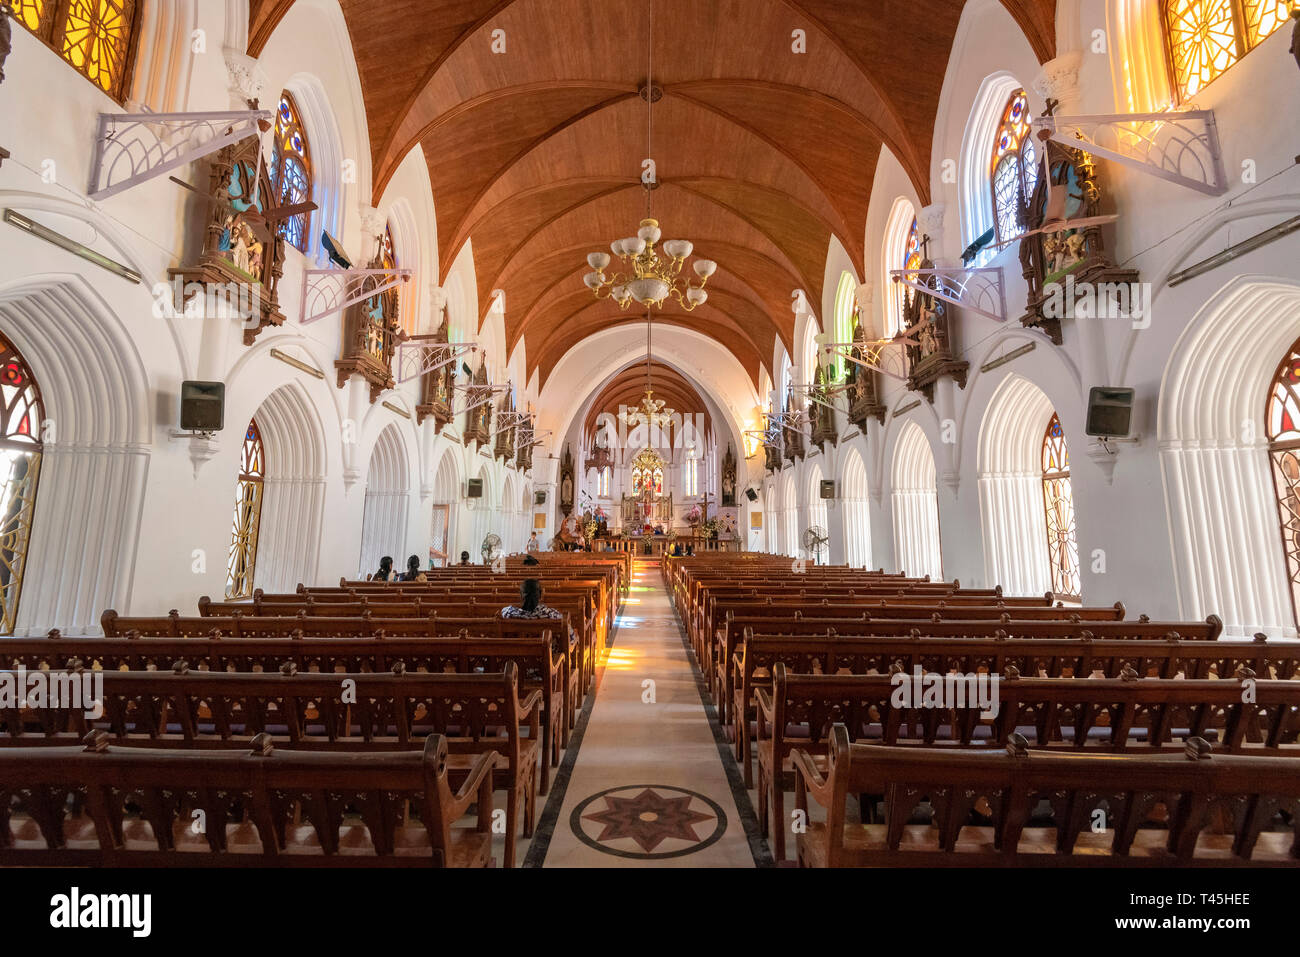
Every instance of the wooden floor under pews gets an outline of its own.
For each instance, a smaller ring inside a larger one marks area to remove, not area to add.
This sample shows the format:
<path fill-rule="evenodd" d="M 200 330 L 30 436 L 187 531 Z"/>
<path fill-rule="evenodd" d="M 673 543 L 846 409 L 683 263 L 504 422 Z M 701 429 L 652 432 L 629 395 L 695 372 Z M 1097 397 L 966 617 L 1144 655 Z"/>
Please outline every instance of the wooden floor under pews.
<path fill-rule="evenodd" d="M 103 616 L 104 635 L 5 639 L 6 682 L 44 675 L 43 696 L 0 701 L 0 866 L 98 866 L 454 867 L 1031 866 L 1295 866 L 1300 863 L 1300 641 L 1224 639 L 1221 622 L 1154 622 L 1121 606 L 1082 607 L 940 582 L 742 554 L 644 560 L 625 554 L 547 553 L 541 565 L 439 569 L 424 583 L 343 582 L 235 603 L 197 599 L 195 615 Z M 538 577 L 560 619 L 501 619 L 524 577 Z M 94 689 L 102 710 L 65 706 L 78 681 Z"/>

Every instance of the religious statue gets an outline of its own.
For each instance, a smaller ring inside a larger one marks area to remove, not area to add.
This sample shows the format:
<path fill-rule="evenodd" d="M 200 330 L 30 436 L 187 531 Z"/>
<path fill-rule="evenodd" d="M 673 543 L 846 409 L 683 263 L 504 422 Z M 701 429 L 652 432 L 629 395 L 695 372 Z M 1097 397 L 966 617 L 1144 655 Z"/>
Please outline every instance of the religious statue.
<path fill-rule="evenodd" d="M 726 455 L 723 462 L 721 492 L 721 502 L 723 506 L 734 506 L 736 502 L 736 461 L 733 449 L 729 442 Z"/>
<path fill-rule="evenodd" d="M 202 249 L 193 262 L 168 271 L 178 288 L 193 282 L 223 290 L 251 288 L 251 295 L 234 304 L 249 321 L 244 324 L 244 345 L 251 345 L 260 331 L 268 326 L 280 326 L 285 318 L 278 308 L 278 283 L 283 274 L 285 239 L 274 226 L 276 192 L 271 187 L 257 135 L 223 147 L 208 160 L 209 182 L 200 207 L 205 227 Z M 184 302 L 177 302 L 175 308 L 184 309 Z"/>
<path fill-rule="evenodd" d="M 835 426 L 834 410 L 830 407 L 830 395 L 828 387 L 828 379 L 825 369 L 819 364 L 815 371 L 813 388 L 809 401 L 809 415 L 811 427 L 811 442 L 824 451 L 828 441 L 834 444 L 837 438 Z"/>
<path fill-rule="evenodd" d="M 1295 59 L 1299 67 L 1300 65 L 1300 8 L 1292 9 L 1291 16 L 1296 22 L 1292 35 L 1290 51 Z M 0 62 L 2 62 L 3 57 L 0 57 Z"/>
<path fill-rule="evenodd" d="M 1020 321 L 1024 326 L 1043 330 L 1058 346 L 1062 341 L 1060 311 L 1052 305 L 1061 303 L 1060 289 L 1070 276 L 1076 285 L 1131 285 L 1140 281 L 1137 270 L 1119 268 L 1108 255 L 1101 223 L 1033 235 L 1021 239 L 1019 254 L 1028 289 L 1027 304 Z M 1025 230 L 1040 229 L 1048 219 L 1050 205 L 1052 218 L 1062 217 L 1067 221 L 1099 217 L 1102 212 L 1101 178 L 1088 152 L 1057 142 L 1044 130 L 1039 134 L 1044 162 L 1032 195 L 1022 201 L 1017 215 Z M 1051 116 L 1058 105 L 1050 100 L 1045 115 Z"/>
<path fill-rule="evenodd" d="M 370 402 L 374 403 L 383 391 L 394 388 L 396 383 L 391 368 L 400 330 L 399 301 L 396 289 L 375 292 L 382 281 L 382 276 L 368 275 L 362 282 L 361 291 L 371 293 L 363 300 L 344 311 L 340 359 L 335 362 L 339 388 L 343 388 L 351 375 L 359 375 L 369 383 Z M 366 268 L 377 270 L 385 268 L 380 248 Z"/>
<path fill-rule="evenodd" d="M 435 423 L 435 435 L 452 420 L 452 394 L 455 363 L 447 360 L 438 368 L 424 373 L 421 378 L 421 401 L 416 407 L 416 416 L 417 424 L 422 423 L 426 417 L 433 416 Z M 433 334 L 433 342 L 438 345 L 448 344 L 448 323 L 444 320 Z M 442 353 L 443 359 L 447 358 L 446 354 Z"/>
<path fill-rule="evenodd" d="M 849 387 L 849 419 L 865 434 L 867 418 L 874 416 L 883 426 L 887 410 L 878 398 L 877 376 L 874 370 L 858 363 L 868 360 L 869 352 L 862 323 L 860 309 L 855 308 L 851 356 L 858 361 L 846 361 L 846 376 Z"/>
<path fill-rule="evenodd" d="M 574 504 L 574 462 L 571 448 L 566 446 L 561 464 L 560 479 L 560 509 L 567 518 L 573 512 Z"/>
<path fill-rule="evenodd" d="M 12 39 L 10 19 L 14 15 L 10 3 L 6 1 L 0 3 L 0 84 L 5 80 L 4 64 L 12 48 Z"/>
<path fill-rule="evenodd" d="M 933 402 L 935 384 L 940 378 L 951 377 L 961 389 L 965 387 L 970 362 L 957 359 L 952 339 L 948 305 L 936 295 L 918 290 L 908 290 L 904 306 L 904 329 L 911 334 L 905 348 L 909 371 L 908 388 L 922 393 L 928 401 Z M 942 289 L 942 276 L 926 272 L 920 274 L 919 283 L 937 292 Z M 936 267 L 926 251 L 923 255 L 920 270 L 932 270 Z M 922 240 L 923 249 L 928 249 L 929 236 Z"/>

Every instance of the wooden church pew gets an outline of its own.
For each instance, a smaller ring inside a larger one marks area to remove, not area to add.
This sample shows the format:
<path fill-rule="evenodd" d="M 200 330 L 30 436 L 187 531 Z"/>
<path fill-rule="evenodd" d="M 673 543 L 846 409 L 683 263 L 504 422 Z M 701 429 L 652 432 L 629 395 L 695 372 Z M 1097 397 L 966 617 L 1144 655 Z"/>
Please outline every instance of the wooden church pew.
<path fill-rule="evenodd" d="M 916 867 L 1076 867 L 1300 866 L 1300 775 L 1292 758 L 1214 754 L 1194 744 L 1187 755 L 1069 754 L 1028 750 L 1021 741 L 1002 751 L 980 752 L 851 744 L 845 728 L 832 729 L 825 770 L 804 750 L 794 751 L 796 809 L 808 815 L 811 801 L 825 809 L 825 820 L 812 820 L 796 840 L 799 864 L 806 867 L 909 866 Z M 883 823 L 856 824 L 848 821 L 847 800 L 850 794 L 884 795 Z M 1092 830 L 1093 814 L 1105 801 L 1103 830 Z M 1216 833 L 1211 822 L 1226 822 L 1225 833 Z M 1283 824 L 1278 811 L 1289 814 L 1290 824 Z M 920 813 L 931 823 L 912 823 Z M 1041 814 L 1046 799 L 1051 817 Z"/>
<path fill-rule="evenodd" d="M 277 751 L 263 735 L 253 741 L 253 750 L 205 751 L 110 747 L 103 732 L 96 732 L 86 746 L 0 749 L 0 866 L 181 867 L 483 867 L 491 865 L 492 776 L 497 757 L 491 750 L 478 755 L 452 790 L 448 742 L 442 735 L 429 735 L 418 750 L 368 753 Z M 477 802 L 477 822 L 473 828 L 453 826 Z"/>
<path fill-rule="evenodd" d="M 502 672 L 491 674 L 327 674 L 286 671 L 274 673 L 219 673 L 190 671 L 114 672 L 103 674 L 103 715 L 88 718 L 82 710 L 48 709 L 6 714 L 0 747 L 27 747 L 76 742 L 90 732 L 106 732 L 114 745 L 152 748 L 213 750 L 246 746 L 259 736 L 279 749 L 358 753 L 419 750 L 429 736 L 443 736 L 452 786 L 458 786 L 483 754 L 494 754 L 493 785 L 507 791 L 506 867 L 512 867 L 522 808 L 524 836 L 532 835 L 540 763 L 544 762 L 540 726 L 541 692 L 536 690 L 519 695 L 516 664 L 507 661 Z"/>

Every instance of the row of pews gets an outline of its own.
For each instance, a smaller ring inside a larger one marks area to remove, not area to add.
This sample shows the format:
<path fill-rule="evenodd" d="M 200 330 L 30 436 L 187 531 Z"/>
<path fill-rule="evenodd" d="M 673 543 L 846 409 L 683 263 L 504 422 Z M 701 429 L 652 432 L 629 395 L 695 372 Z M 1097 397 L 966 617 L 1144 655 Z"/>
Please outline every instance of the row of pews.
<path fill-rule="evenodd" d="M 105 611 L 102 635 L 5 639 L 0 682 L 27 682 L 25 696 L 0 696 L 0 866 L 45 866 L 515 866 L 519 838 L 533 835 L 538 795 L 546 795 L 631 579 L 630 556 L 559 553 L 526 567 L 518 556 L 492 568 L 473 566 L 433 570 L 422 583 L 341 582 L 335 587 L 307 587 L 237 603 L 200 598 L 196 615 L 127 616 Z M 545 603 L 563 614 L 560 619 L 502 619 L 501 609 L 517 603 L 524 578 L 541 579 Z M 95 707 L 68 707 L 80 684 Z M 504 852 L 493 853 L 493 836 L 503 837 Z"/>
<path fill-rule="evenodd" d="M 801 866 L 1297 866 L 1300 854 L 1300 641 L 1224 639 L 1222 621 L 1178 622 L 1130 618 L 1124 606 L 1082 607 L 1054 599 L 1003 597 L 1001 591 L 756 555 L 664 557 L 661 570 L 749 787 L 756 787 L 760 825 L 779 864 L 792 852 Z"/>

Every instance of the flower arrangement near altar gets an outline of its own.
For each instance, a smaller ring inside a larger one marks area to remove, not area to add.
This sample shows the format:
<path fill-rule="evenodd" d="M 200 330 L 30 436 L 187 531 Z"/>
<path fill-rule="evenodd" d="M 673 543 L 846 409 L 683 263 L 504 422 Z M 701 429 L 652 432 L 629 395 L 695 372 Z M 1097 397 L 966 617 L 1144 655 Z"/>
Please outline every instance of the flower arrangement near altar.
<path fill-rule="evenodd" d="M 584 535 L 588 543 L 594 539 L 599 528 L 599 524 L 594 518 L 588 520 L 584 525 Z"/>
<path fill-rule="evenodd" d="M 701 530 L 706 534 L 712 536 L 716 536 L 721 527 L 720 521 L 715 517 L 708 519 L 702 523 Z"/>

